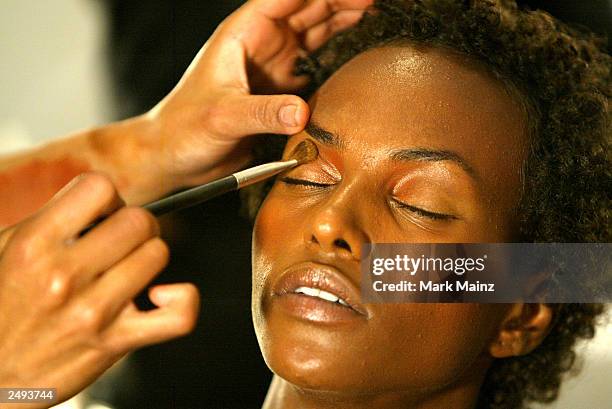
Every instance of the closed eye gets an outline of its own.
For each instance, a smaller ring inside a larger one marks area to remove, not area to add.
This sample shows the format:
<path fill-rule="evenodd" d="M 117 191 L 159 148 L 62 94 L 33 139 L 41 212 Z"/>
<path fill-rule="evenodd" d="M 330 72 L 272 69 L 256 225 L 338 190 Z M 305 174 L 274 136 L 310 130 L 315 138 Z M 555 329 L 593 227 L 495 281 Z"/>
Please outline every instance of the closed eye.
<path fill-rule="evenodd" d="M 394 199 L 395 204 L 399 207 L 407 210 L 418 215 L 419 216 L 429 218 L 433 220 L 455 220 L 459 218 L 457 216 L 442 213 L 434 212 L 427 210 L 411 205 L 395 200 Z"/>
<path fill-rule="evenodd" d="M 330 184 L 324 184 L 310 181 L 301 179 L 298 179 L 286 177 L 281 177 L 283 178 L 278 179 L 284 183 L 292 185 L 298 185 L 312 187 L 323 188 L 328 187 L 333 185 Z"/>

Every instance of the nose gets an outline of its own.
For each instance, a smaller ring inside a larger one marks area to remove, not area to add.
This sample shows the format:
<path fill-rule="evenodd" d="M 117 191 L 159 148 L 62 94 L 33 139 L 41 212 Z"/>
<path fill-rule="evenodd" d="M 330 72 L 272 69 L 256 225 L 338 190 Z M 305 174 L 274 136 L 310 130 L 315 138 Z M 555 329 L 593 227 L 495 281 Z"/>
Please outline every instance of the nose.
<path fill-rule="evenodd" d="M 305 231 L 304 239 L 306 246 L 313 250 L 321 252 L 329 256 L 333 256 L 348 260 L 360 261 L 361 257 L 361 250 L 362 244 L 369 241 L 367 236 L 359 222 L 359 218 L 355 213 L 355 209 L 352 209 L 343 203 L 336 202 L 323 204 L 321 206 L 310 220 L 309 226 Z"/>

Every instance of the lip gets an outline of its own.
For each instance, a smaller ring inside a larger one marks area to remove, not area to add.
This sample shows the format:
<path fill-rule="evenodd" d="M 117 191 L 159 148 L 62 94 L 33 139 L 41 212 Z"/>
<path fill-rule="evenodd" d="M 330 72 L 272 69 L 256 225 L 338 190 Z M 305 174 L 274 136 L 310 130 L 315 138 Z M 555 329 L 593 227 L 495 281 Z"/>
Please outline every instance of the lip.
<path fill-rule="evenodd" d="M 308 321 L 324 323 L 336 323 L 368 319 L 367 311 L 361 302 L 359 291 L 346 275 L 333 266 L 311 262 L 296 264 L 284 271 L 272 285 L 272 299 L 276 302 L 288 313 L 294 317 Z M 302 286 L 317 288 L 333 294 L 344 300 L 349 306 L 345 306 L 302 294 L 294 293 L 295 290 Z"/>

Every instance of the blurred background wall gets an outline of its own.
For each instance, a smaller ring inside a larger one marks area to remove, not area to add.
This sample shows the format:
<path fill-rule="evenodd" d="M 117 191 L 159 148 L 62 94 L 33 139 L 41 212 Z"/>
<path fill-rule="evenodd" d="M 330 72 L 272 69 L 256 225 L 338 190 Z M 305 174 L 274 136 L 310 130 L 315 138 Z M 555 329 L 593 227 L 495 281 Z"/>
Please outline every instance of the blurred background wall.
<path fill-rule="evenodd" d="M 18 148 L 81 128 L 104 123 L 111 119 L 111 106 L 109 87 L 109 77 L 105 56 L 102 52 L 106 37 L 107 27 L 103 4 L 96 1 L 71 0 L 36 1 L 32 0 L 1 0 L 0 9 L 0 152 Z"/>
<path fill-rule="evenodd" d="M 75 130 L 142 113 L 151 107 L 170 90 L 218 22 L 243 1 L 169 0 L 2 0 L 0 20 L 0 153 L 22 148 Z M 250 227 L 247 221 L 236 216 L 239 206 L 237 195 L 229 195 L 196 208 L 162 219 L 164 237 L 169 241 L 173 255 L 171 264 L 157 282 L 194 281 L 203 293 L 202 316 L 194 333 L 185 338 L 136 352 L 90 389 L 90 396 L 115 408 L 248 408 L 261 406 L 271 375 L 261 358 L 252 327 L 250 313 Z M 564 384 L 560 401 L 547 407 L 557 409 L 612 409 L 610 383 L 612 376 L 612 328 L 611 324 L 601 327 L 594 342 L 585 345 L 583 373 Z M 548 10 L 562 18 L 588 25 L 601 33 L 610 27 L 611 2 L 595 1 L 522 1 Z"/>

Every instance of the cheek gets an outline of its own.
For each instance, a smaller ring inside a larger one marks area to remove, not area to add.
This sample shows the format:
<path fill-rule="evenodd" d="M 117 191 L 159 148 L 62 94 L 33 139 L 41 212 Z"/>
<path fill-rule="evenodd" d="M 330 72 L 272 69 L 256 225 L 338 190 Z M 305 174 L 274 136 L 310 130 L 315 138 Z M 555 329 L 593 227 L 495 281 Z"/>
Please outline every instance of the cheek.
<path fill-rule="evenodd" d="M 375 326 L 367 343 L 371 345 L 366 356 L 372 361 L 368 367 L 373 368 L 381 368 L 381 372 L 377 377 L 381 383 L 394 386 L 400 389 L 433 390 L 481 372 L 478 368 L 489 364 L 487 347 L 494 334 L 503 314 L 503 308 L 496 305 L 472 304 L 385 304 L 376 309 L 372 322 Z"/>
<path fill-rule="evenodd" d="M 295 214 L 287 200 L 282 200 L 276 192 L 276 188 L 273 188 L 268 195 L 262 205 L 255 221 L 253 233 L 253 263 L 259 263 L 261 257 L 261 261 L 276 260 L 276 255 L 284 249 L 278 243 L 288 243 L 290 231 L 296 231 L 292 227 L 296 222 Z"/>
<path fill-rule="evenodd" d="M 263 328 L 263 307 L 262 302 L 266 289 L 264 285 L 272 269 L 288 263 L 284 258 L 293 253 L 287 250 L 296 243 L 295 232 L 298 230 L 294 227 L 296 218 L 286 200 L 281 200 L 274 187 L 270 192 L 261 206 L 254 224 L 252 240 L 252 309 L 255 326 L 258 331 Z"/>

